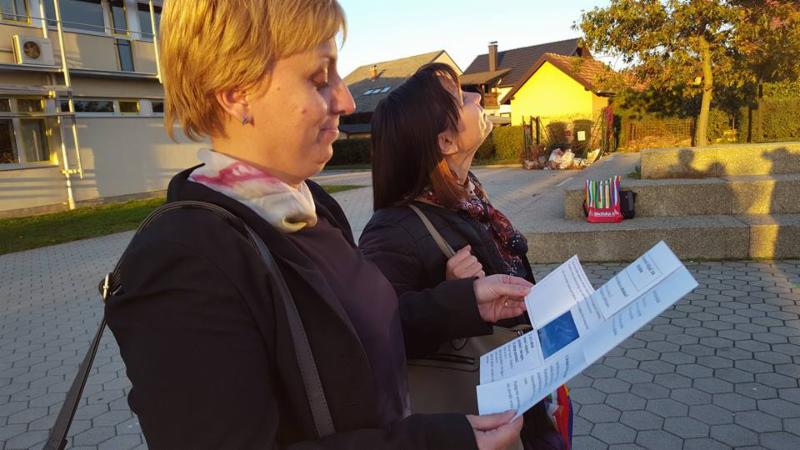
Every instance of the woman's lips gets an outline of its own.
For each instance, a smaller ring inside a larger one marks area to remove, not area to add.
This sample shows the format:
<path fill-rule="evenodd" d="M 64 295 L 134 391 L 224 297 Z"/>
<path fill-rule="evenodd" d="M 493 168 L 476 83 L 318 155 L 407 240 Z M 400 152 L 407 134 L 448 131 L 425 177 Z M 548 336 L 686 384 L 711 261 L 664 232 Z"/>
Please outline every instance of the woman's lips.
<path fill-rule="evenodd" d="M 332 139 L 336 139 L 338 137 L 339 133 L 338 127 L 331 128 L 329 127 L 325 127 L 327 128 L 322 128 L 320 134 L 323 137 L 327 137 Z"/>

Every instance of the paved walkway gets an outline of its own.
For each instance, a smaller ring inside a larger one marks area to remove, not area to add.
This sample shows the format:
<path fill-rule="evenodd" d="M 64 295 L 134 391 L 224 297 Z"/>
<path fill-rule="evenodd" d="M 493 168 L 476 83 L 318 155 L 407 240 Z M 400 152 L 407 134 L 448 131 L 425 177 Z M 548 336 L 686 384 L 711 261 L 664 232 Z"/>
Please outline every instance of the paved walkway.
<path fill-rule="evenodd" d="M 576 412 L 574 449 L 611 448 L 691 449 L 742 448 L 800 449 L 800 261 L 738 262 L 686 263 L 701 287 L 571 382 Z M 133 233 L 129 232 L 13 254 L 0 257 L 0 450 L 40 448 L 103 311 L 94 285 L 113 264 Z M 114 339 L 107 332 L 70 434 L 70 448 L 115 449 L 145 448 L 138 422 L 128 408 L 126 398 L 129 385 Z M 478 173 L 498 207 L 507 211 L 514 222 L 523 219 L 527 207 L 534 207 L 542 191 L 550 190 L 576 174 L 567 172 L 527 172 L 511 169 L 481 169 Z M 370 215 L 370 189 L 360 189 L 336 194 L 358 233 Z M 585 267 L 596 287 L 622 268 L 612 264 L 590 264 Z M 369 184 L 369 173 L 324 175 L 325 184 Z M 540 278 L 554 266 L 537 266 Z"/>

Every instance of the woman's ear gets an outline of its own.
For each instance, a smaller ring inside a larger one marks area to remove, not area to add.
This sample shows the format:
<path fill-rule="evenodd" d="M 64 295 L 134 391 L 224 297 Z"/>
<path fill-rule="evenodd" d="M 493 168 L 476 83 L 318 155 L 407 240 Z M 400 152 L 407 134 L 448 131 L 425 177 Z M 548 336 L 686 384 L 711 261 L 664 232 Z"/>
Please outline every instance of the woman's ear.
<path fill-rule="evenodd" d="M 447 156 L 459 152 L 455 143 L 455 137 L 453 131 L 447 130 L 440 133 L 437 138 L 439 149 L 443 156 Z"/>
<path fill-rule="evenodd" d="M 247 95 L 245 91 L 237 89 L 231 89 L 227 90 L 216 92 L 216 99 L 225 112 L 229 115 L 232 120 L 246 124 L 253 120 L 252 118 L 247 99 Z"/>

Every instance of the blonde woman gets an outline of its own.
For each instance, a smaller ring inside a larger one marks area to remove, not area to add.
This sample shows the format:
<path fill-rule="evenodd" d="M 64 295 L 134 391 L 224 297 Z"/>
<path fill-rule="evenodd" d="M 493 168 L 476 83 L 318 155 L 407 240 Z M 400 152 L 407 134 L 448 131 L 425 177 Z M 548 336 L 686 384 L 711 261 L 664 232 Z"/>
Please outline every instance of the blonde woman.
<path fill-rule="evenodd" d="M 202 165 L 180 172 L 169 184 L 168 201 L 195 200 L 213 203 L 225 208 L 251 227 L 269 247 L 293 296 L 306 331 L 335 432 L 318 432 L 298 366 L 286 312 L 271 290 L 265 266 L 237 228 L 204 210 L 184 209 L 170 212 L 133 239 L 121 270 L 122 292 L 109 300 L 106 313 L 133 385 L 128 398 L 151 449 L 274 449 L 500 449 L 517 439 L 523 420 L 511 421 L 513 413 L 488 416 L 441 415 L 409 416 L 403 328 L 421 320 L 459 335 L 459 317 L 497 320 L 518 315 L 531 283 L 509 276 L 459 280 L 416 294 L 422 300 L 399 305 L 393 288 L 376 267 L 363 258 L 354 244 L 350 227 L 338 203 L 307 178 L 319 172 L 330 158 L 340 116 L 354 111 L 354 101 L 336 70 L 336 35 L 344 30 L 344 13 L 336 0 L 169 0 L 163 13 L 161 56 L 167 102 L 166 126 L 178 122 L 189 138 L 209 138 L 212 147 L 199 152 Z M 451 308 L 447 323 L 438 324 L 430 319 L 442 313 L 428 311 L 434 304 Z M 456 295 L 462 301 L 436 302 Z"/>

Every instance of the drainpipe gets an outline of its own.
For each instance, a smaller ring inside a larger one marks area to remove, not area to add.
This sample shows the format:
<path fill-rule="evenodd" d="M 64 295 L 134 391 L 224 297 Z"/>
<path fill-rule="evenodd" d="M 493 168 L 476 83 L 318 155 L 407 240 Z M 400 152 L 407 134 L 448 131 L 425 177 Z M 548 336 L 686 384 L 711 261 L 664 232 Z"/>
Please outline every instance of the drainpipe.
<path fill-rule="evenodd" d="M 64 169 L 61 171 L 65 174 L 69 209 L 74 211 L 75 207 L 75 202 L 73 189 L 71 179 L 71 174 L 79 174 L 82 180 L 83 176 L 82 166 L 80 162 L 80 147 L 78 138 L 77 127 L 74 104 L 72 94 L 72 85 L 67 62 L 64 42 L 59 0 L 53 0 L 56 17 L 56 21 L 62 67 L 62 71 L 67 92 L 69 111 L 72 117 L 72 132 L 75 146 L 78 165 L 78 169 L 70 169 L 66 147 L 62 138 L 62 157 L 64 161 Z"/>
<path fill-rule="evenodd" d="M 149 4 L 151 24 L 153 35 L 153 39 L 154 51 L 157 69 L 157 77 L 159 82 L 163 84 L 161 71 L 159 51 L 157 26 L 155 15 L 153 0 L 149 0 Z"/>
<path fill-rule="evenodd" d="M 48 28 L 46 16 L 44 3 L 47 0 L 40 0 L 39 3 L 39 12 L 42 23 L 42 30 L 44 39 L 48 39 Z"/>

